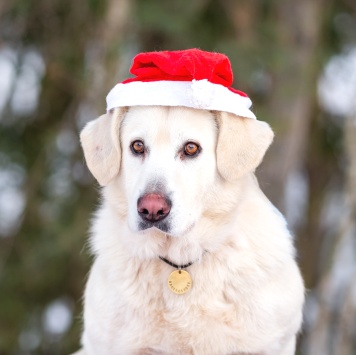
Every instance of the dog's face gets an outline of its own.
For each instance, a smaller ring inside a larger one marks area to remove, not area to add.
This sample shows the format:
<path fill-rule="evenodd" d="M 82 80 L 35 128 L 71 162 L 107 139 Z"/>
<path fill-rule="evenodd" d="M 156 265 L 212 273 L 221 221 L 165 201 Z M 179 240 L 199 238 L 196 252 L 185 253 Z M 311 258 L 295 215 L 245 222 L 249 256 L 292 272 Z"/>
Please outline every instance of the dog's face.
<path fill-rule="evenodd" d="M 125 195 L 126 207 L 125 213 L 128 225 L 133 232 L 141 233 L 153 230 L 157 230 L 174 237 L 183 236 L 193 228 L 205 210 L 214 207 L 209 205 L 208 198 L 210 191 L 214 190 L 217 184 L 227 181 L 233 183 L 237 181 L 245 174 L 254 170 L 261 160 L 273 137 L 271 129 L 264 122 L 238 117 L 231 114 L 179 107 L 132 107 L 128 110 L 120 108 L 100 117 L 86 126 L 80 136 L 88 166 L 101 185 L 120 184 L 121 193 Z"/>
<path fill-rule="evenodd" d="M 125 190 L 128 197 L 128 223 L 131 229 L 136 232 L 155 227 L 173 236 L 181 236 L 193 227 L 202 212 L 204 196 L 214 183 L 216 176 L 216 159 L 215 154 L 217 135 L 217 129 L 214 115 L 208 111 L 188 109 L 189 108 L 133 107 L 126 115 L 121 128 L 122 169 L 121 173 Z"/>

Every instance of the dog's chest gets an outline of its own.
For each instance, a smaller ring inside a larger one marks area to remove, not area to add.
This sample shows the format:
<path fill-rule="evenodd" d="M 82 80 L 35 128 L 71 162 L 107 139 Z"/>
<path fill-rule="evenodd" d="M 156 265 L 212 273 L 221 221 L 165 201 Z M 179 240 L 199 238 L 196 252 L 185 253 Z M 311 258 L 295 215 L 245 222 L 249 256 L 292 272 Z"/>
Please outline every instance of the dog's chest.
<path fill-rule="evenodd" d="M 101 328 L 102 333 L 112 334 L 111 338 L 106 335 L 106 343 L 110 344 L 109 349 L 133 351 L 132 346 L 139 348 L 151 348 L 164 353 L 187 354 L 231 353 L 253 348 L 255 327 L 248 320 L 258 318 L 259 322 L 267 326 L 252 304 L 239 292 L 236 281 L 236 276 L 228 271 L 215 268 L 206 269 L 199 267 L 188 269 L 192 277 L 192 288 L 185 294 L 175 294 L 168 287 L 168 276 L 174 269 L 153 265 L 131 269 L 127 268 L 115 284 L 111 280 L 110 285 L 103 285 L 102 290 L 106 293 L 97 296 L 102 300 L 106 299 L 105 303 L 92 300 L 100 305 L 100 309 L 93 310 L 96 317 L 102 317 L 101 323 L 108 329 Z"/>

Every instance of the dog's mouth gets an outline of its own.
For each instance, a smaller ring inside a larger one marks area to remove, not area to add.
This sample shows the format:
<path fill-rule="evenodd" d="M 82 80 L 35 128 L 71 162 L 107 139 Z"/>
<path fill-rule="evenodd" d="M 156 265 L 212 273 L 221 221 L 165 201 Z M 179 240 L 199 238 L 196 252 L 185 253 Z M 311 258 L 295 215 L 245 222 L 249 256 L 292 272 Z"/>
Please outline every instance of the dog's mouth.
<path fill-rule="evenodd" d="M 144 231 L 151 228 L 155 228 L 165 233 L 169 233 L 170 231 L 170 223 L 167 221 L 152 222 L 146 221 L 140 221 L 139 224 L 139 229 L 140 231 Z"/>
<path fill-rule="evenodd" d="M 191 232 L 195 225 L 195 223 L 190 224 L 189 226 L 182 231 L 181 231 L 177 234 L 175 234 L 171 227 L 171 224 L 167 221 L 156 222 L 140 221 L 138 225 L 139 231 L 143 232 L 147 231 L 147 232 L 151 229 L 161 232 L 166 236 L 175 238 L 184 236 Z M 173 232 L 174 234 L 171 233 Z"/>

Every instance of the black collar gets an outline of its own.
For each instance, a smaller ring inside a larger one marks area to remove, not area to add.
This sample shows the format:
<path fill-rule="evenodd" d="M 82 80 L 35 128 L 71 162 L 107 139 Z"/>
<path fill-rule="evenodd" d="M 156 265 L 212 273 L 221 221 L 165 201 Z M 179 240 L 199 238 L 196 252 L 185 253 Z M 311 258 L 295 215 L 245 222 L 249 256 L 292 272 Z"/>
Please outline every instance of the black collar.
<path fill-rule="evenodd" d="M 169 265 L 180 270 L 183 269 L 184 269 L 192 265 L 195 262 L 191 262 L 187 264 L 183 265 L 177 265 L 166 259 L 160 256 L 159 257 L 160 259 Z"/>

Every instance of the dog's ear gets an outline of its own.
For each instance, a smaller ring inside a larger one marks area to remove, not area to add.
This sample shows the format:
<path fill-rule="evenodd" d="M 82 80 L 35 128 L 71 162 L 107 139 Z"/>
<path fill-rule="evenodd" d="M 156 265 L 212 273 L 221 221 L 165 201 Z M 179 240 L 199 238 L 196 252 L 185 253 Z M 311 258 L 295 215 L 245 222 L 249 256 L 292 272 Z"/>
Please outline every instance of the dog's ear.
<path fill-rule="evenodd" d="M 127 108 L 117 108 L 112 111 L 105 114 L 87 124 L 83 129 L 80 135 L 80 138 L 86 161 L 89 169 L 101 186 L 105 186 L 119 173 L 121 158 L 121 151 L 119 137 L 119 131 L 122 119 L 127 111 Z"/>
<path fill-rule="evenodd" d="M 260 163 L 266 151 L 273 139 L 274 134 L 270 127 L 267 123 L 253 119 L 241 117 L 225 112 L 217 112 L 217 116 L 219 132 L 217 147 L 217 164 L 220 174 L 227 180 L 232 182 L 249 172 L 254 170 Z"/>

